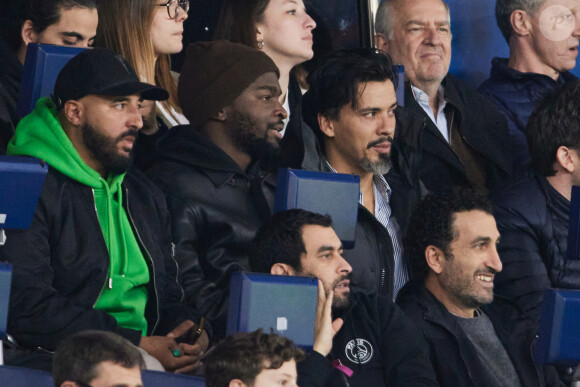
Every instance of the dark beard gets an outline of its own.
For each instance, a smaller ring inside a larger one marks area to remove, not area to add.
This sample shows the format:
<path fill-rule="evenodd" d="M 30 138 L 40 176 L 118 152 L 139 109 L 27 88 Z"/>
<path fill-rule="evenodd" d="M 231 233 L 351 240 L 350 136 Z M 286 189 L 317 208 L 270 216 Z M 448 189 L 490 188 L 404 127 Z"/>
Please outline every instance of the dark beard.
<path fill-rule="evenodd" d="M 133 136 L 136 138 L 138 134 L 138 130 L 129 130 L 114 139 L 108 136 L 91 125 L 87 123 L 82 126 L 82 135 L 84 144 L 98 161 L 103 165 L 108 173 L 119 174 L 126 172 L 132 163 L 134 153 L 130 151 L 128 155 L 119 153 L 116 147 L 117 143 L 128 136 Z"/>
<path fill-rule="evenodd" d="M 230 130 L 230 134 L 238 148 L 245 152 L 254 160 L 260 160 L 263 164 L 268 165 L 272 164 L 278 159 L 279 153 L 279 144 L 267 140 L 268 131 L 263 137 L 256 136 L 256 122 L 247 115 L 239 111 L 233 111 L 233 117 L 234 126 Z"/>

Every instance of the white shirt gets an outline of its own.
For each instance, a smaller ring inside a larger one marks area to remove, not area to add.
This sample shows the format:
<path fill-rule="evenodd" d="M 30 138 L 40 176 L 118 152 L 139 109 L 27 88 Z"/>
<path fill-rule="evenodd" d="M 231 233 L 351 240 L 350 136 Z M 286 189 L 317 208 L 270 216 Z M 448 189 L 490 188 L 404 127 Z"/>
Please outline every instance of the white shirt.
<path fill-rule="evenodd" d="M 423 109 L 437 127 L 447 142 L 449 143 L 449 132 L 447 124 L 447 120 L 443 110 L 447 103 L 444 97 L 444 90 L 443 85 L 440 85 L 437 93 L 437 97 L 439 102 L 437 118 L 435 118 L 434 113 L 431 108 L 429 104 L 429 98 L 427 94 L 420 89 L 412 85 L 411 86 L 412 91 L 415 99 Z"/>

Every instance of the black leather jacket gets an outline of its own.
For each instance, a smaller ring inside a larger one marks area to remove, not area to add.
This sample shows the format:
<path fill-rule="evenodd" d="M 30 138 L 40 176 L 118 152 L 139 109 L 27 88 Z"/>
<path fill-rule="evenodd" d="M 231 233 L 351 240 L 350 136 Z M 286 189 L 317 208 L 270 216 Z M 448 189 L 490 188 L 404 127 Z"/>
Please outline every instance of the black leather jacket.
<path fill-rule="evenodd" d="M 41 196 L 29 229 L 21 231 L 7 231 L 7 242 L 0 250 L 0 258 L 13 263 L 13 273 L 8 326 L 8 331 L 22 347 L 41 347 L 52 352 L 61 340 L 81 330 L 93 329 L 111 331 L 121 335 L 137 345 L 141 337 L 141 332 L 120 327 L 111 315 L 93 308 L 106 282 L 110 260 L 97 215 L 92 188 L 70 179 L 51 167 L 46 178 Z M 145 315 L 148 323 L 148 335 L 164 335 L 186 319 L 198 320 L 199 316 L 194 310 L 181 304 L 183 292 L 177 281 L 177 267 L 172 255 L 172 247 L 169 230 L 169 217 L 162 194 L 140 171 L 132 170 L 126 174 L 122 185 L 124 206 L 138 242 L 142 248 L 149 267 L 150 279 Z"/>
<path fill-rule="evenodd" d="M 269 174 L 263 174 L 257 165 L 250 166 L 245 172 L 222 150 L 189 126 L 174 127 L 158 144 L 159 159 L 147 173 L 154 182 L 165 192 L 172 219 L 173 238 L 176 245 L 176 258 L 179 264 L 180 279 L 185 291 L 187 302 L 209 318 L 218 337 L 225 333 L 225 326 L 231 272 L 249 270 L 248 251 L 252 239 L 264 219 L 270 216 L 273 205 L 275 181 L 269 181 Z"/>

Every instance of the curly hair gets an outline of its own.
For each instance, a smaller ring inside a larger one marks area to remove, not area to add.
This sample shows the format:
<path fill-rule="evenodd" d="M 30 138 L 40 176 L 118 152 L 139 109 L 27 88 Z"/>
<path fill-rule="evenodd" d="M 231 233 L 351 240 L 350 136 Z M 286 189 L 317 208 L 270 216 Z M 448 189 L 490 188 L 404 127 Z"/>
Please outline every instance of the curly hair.
<path fill-rule="evenodd" d="M 545 176 L 553 176 L 556 172 L 553 167 L 557 161 L 556 154 L 559 147 L 563 146 L 580 149 L 580 107 L 578 103 L 580 99 L 580 80 L 575 80 L 566 83 L 561 87 L 547 94 L 536 107 L 527 124 L 527 139 L 533 167 L 536 173 Z"/>
<path fill-rule="evenodd" d="M 491 203 L 485 196 L 470 189 L 460 187 L 456 187 L 451 190 L 431 193 L 426 196 L 420 203 L 412 216 L 406 237 L 404 239 L 404 249 L 410 260 L 413 277 L 424 280 L 430 270 L 425 258 L 425 251 L 428 245 L 432 245 L 441 249 L 446 256 L 451 256 L 450 243 L 458 237 L 457 231 L 454 226 L 457 213 L 475 210 L 479 210 L 491 215 L 492 211 Z"/>
<path fill-rule="evenodd" d="M 228 337 L 214 348 L 207 356 L 205 362 L 205 382 L 208 387 L 227 387 L 231 380 L 238 379 L 249 385 L 253 385 L 255 378 L 265 369 L 278 369 L 286 362 L 293 360 L 300 363 L 304 358 L 304 352 L 295 346 L 291 340 L 273 333 L 266 334 L 260 329 L 254 332 L 246 333 L 238 333 Z"/>

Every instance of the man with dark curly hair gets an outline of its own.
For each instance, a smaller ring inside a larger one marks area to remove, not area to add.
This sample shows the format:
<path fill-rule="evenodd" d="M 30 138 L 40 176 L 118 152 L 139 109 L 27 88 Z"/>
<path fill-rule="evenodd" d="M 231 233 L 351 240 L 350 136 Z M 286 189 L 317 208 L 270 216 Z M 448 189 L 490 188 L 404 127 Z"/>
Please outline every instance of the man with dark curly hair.
<path fill-rule="evenodd" d="M 405 242 L 405 247 L 411 259 L 414 279 L 405 285 L 399 294 L 397 303 L 420 328 L 430 347 L 431 360 L 440 386 L 528 386 L 559 385 L 559 381 L 552 368 L 549 373 L 534 364 L 530 349 L 536 330 L 536 324 L 519 311 L 511 301 L 494 296 L 494 276 L 503 269 L 496 247 L 500 237 L 491 209 L 491 203 L 482 195 L 463 188 L 456 188 L 448 192 L 433 193 L 426 196 L 413 215 Z"/>
<path fill-rule="evenodd" d="M 264 387 L 276 385 L 292 387 L 296 387 L 297 376 L 296 363 L 304 359 L 304 352 L 295 346 L 291 340 L 273 333 L 269 334 L 264 333 L 260 329 L 250 333 L 238 333 L 228 337 L 213 349 L 211 353 L 206 357 L 205 364 L 206 387 Z"/>

